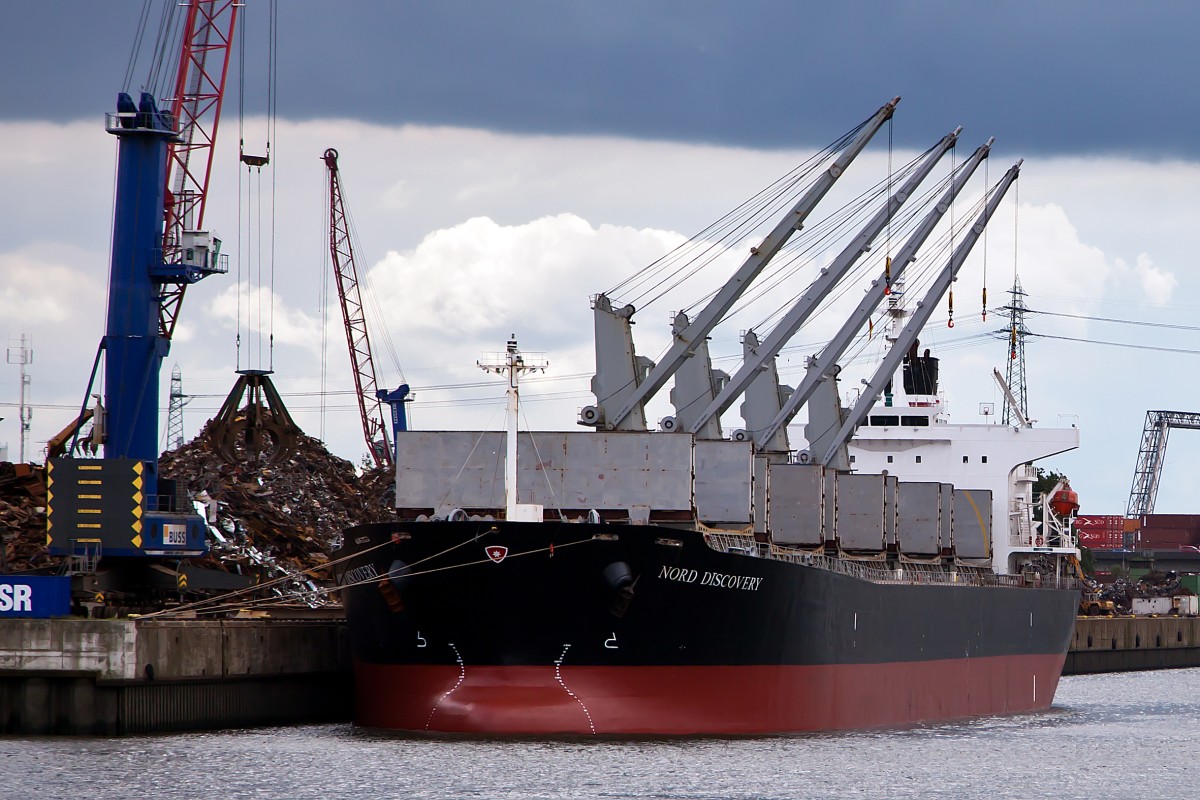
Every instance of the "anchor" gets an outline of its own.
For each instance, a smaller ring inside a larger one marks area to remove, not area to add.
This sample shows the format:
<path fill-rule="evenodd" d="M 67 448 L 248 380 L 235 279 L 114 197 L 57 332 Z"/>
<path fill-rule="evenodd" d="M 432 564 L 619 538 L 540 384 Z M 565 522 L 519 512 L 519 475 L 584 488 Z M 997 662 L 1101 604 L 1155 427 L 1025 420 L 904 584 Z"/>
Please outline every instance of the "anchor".
<path fill-rule="evenodd" d="M 301 432 L 291 417 L 269 377 L 270 370 L 238 370 L 239 377 L 221 409 L 211 424 L 209 435 L 215 451 L 230 463 L 264 462 L 274 464 L 284 459 L 295 451 L 298 436 Z M 242 405 L 243 395 L 247 401 Z"/>

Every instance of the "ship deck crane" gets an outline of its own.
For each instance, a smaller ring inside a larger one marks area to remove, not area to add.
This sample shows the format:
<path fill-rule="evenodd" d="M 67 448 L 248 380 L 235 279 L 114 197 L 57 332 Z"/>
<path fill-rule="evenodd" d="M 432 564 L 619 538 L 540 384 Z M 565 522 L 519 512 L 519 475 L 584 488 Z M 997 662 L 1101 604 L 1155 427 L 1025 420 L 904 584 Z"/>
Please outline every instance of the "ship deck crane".
<path fill-rule="evenodd" d="M 613 326 L 606 323 L 605 317 L 615 317 L 623 328 L 627 340 L 632 306 L 613 311 L 607 297 L 600 296 L 595 306 L 597 330 L 597 379 L 593 381 L 593 387 L 614 383 L 621 388 L 607 397 L 597 396 L 597 404 L 583 409 L 579 423 L 605 430 L 635 430 L 644 428 L 643 406 L 680 368 L 701 344 L 793 234 L 801 229 L 808 216 L 883 124 L 891 118 L 900 99 L 896 97 L 883 106 L 862 125 L 856 137 L 845 147 L 832 164 L 751 252 L 749 257 L 700 312 L 681 329 L 674 332 L 673 341 L 667 353 L 643 378 L 605 375 L 618 363 L 628 361 L 619 351 L 630 348 L 609 344 L 622 339 L 605 331 Z"/>
<path fill-rule="evenodd" d="M 1200 429 L 1200 413 L 1158 410 L 1150 410 L 1147 414 L 1126 512 L 1126 518 L 1134 518 L 1153 513 L 1164 461 L 1169 431 L 1173 428 Z"/>
<path fill-rule="evenodd" d="M 917 304 L 908 322 L 899 334 L 881 363 L 865 386 L 856 404 L 846 415 L 835 432 L 810 442 L 813 454 L 821 454 L 816 463 L 840 469 L 848 469 L 848 460 L 845 456 L 846 444 L 883 393 L 885 386 L 892 378 L 909 348 L 915 341 L 936 308 L 940 300 L 950 287 L 966 259 L 1010 187 L 1018 178 L 1022 161 L 1017 161 L 990 192 L 988 201 L 979 215 L 955 249 L 946 265 L 934 280 L 922 300 Z"/>
<path fill-rule="evenodd" d="M 376 467 L 394 466 L 394 454 L 392 446 L 396 432 L 408 429 L 404 404 L 410 388 L 405 383 L 391 393 L 378 388 L 377 373 L 370 343 L 360 288 L 355 255 L 339 172 L 337 149 L 327 148 L 323 156 L 329 179 L 330 214 L 330 251 L 347 340 L 364 438 Z M 390 438 L 384 420 L 384 402 L 391 407 L 392 434 Z"/>
<path fill-rule="evenodd" d="M 807 289 L 756 350 L 753 358 L 746 359 L 717 396 L 690 427 L 689 432 L 698 433 L 709 420 L 722 414 L 749 386 L 762 372 L 763 363 L 768 359 L 774 358 L 810 317 L 819 305 L 837 285 L 861 256 L 871 249 L 871 244 L 905 202 L 912 195 L 945 153 L 956 145 L 961 126 L 945 136 L 933 147 L 918 168 L 914 170 L 906 182 L 886 203 Z"/>
<path fill-rule="evenodd" d="M 761 430 L 748 432 L 754 439 L 759 448 L 766 449 L 778 431 L 783 431 L 799 411 L 813 396 L 819 384 L 835 373 L 838 363 L 876 309 L 883 301 L 889 289 L 887 281 L 882 276 L 869 287 L 864 298 L 821 352 L 809 359 L 804 379 L 793 391 L 770 424 Z M 980 164 L 988 157 L 993 140 L 989 139 L 984 145 L 980 146 L 962 166 L 951 184 L 898 252 L 891 265 L 891 281 L 900 281 L 907 267 L 916 259 L 918 252 Z"/>

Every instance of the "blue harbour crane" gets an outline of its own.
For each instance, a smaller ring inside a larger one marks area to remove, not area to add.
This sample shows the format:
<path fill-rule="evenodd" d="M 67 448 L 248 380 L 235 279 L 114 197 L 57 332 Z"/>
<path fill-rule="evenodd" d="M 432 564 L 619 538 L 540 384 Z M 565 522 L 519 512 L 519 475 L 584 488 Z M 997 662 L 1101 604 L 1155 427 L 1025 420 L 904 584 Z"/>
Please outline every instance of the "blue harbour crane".
<path fill-rule="evenodd" d="M 207 551 L 204 520 L 191 509 L 184 493 L 158 475 L 160 375 L 185 289 L 207 276 L 228 272 L 228 256 L 220 253 L 220 241 L 202 229 L 204 206 L 234 29 L 241 3 L 233 0 L 191 0 L 164 12 L 169 20 L 182 20 L 182 30 L 175 42 L 178 69 L 173 81 L 174 95 L 162 103 L 149 91 L 140 92 L 137 102 L 126 92 L 119 93 L 116 112 L 106 114 L 104 130 L 118 138 L 118 157 L 105 334 L 98 348 L 85 397 L 91 396 L 103 361 L 102 401 L 92 409 L 81 409 L 80 418 L 93 417 L 89 445 L 103 445 L 99 459 L 79 458 L 79 425 L 65 457 L 48 459 L 47 548 L 51 554 L 72 556 L 71 563 L 95 564 L 102 557 L 165 558 L 195 556 Z"/>

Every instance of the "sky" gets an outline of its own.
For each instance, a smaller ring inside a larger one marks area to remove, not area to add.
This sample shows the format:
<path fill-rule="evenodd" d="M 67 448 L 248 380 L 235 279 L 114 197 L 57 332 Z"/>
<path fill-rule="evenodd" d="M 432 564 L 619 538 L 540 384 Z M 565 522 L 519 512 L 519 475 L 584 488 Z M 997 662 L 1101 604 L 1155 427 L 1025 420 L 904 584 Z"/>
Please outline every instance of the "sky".
<path fill-rule="evenodd" d="M 229 275 L 211 277 L 189 290 L 163 374 L 163 430 L 170 367 L 183 373 L 187 438 L 217 411 L 241 367 L 267 367 L 301 427 L 356 463 L 364 454 L 339 312 L 330 300 L 324 148 L 336 147 L 373 317 L 369 320 L 383 384 L 410 383 L 412 424 L 423 429 L 500 426 L 503 388 L 474 364 L 515 332 L 523 349 L 544 353 L 551 368 L 525 386 L 525 414 L 534 428 L 573 429 L 594 368 L 589 297 L 610 289 L 839 137 L 898 94 L 897 112 L 814 215 L 820 221 L 961 124 L 957 164 L 991 135 L 996 146 L 955 213 L 964 218 L 984 185 L 1024 158 L 1022 175 L 955 284 L 955 328 L 937 311 L 921 340 L 940 355 L 951 420 L 980 423 L 979 403 L 1002 404 L 990 372 L 1006 368 L 1006 344 L 977 334 L 999 328 L 1016 271 L 1034 314 L 1026 347 L 1029 412 L 1041 425 L 1078 424 L 1082 448 L 1042 463 L 1070 476 L 1087 513 L 1123 513 L 1147 409 L 1196 410 L 1196 278 L 1191 234 L 1200 215 L 1200 144 L 1194 44 L 1200 12 L 1192 3 L 854 2 L 835 4 L 675 2 L 347 3 L 286 2 L 277 16 L 272 165 L 258 177 L 237 167 L 238 138 L 256 153 L 267 143 L 268 4 L 251 0 L 243 14 L 246 56 L 231 69 L 206 221 L 235 259 Z M 9 8 L 0 60 L 0 175 L 0 318 L 9 351 L 23 334 L 31 338 L 29 460 L 78 410 L 103 327 L 116 148 L 102 121 L 120 89 L 155 88 L 145 49 L 130 65 L 142 2 L 60 1 Z M 718 286 L 740 260 L 738 250 L 635 316 L 638 352 L 655 358 L 667 344 L 670 318 Z M 741 334 L 805 287 L 837 247 L 805 250 L 804 264 L 758 307 L 748 307 L 714 331 L 710 345 L 718 368 L 736 369 Z M 1191 465 L 1200 454 L 1200 435 L 1178 430 L 1171 439 L 1156 510 L 1192 514 Z M 851 288 L 780 357 L 782 380 L 792 383 L 859 290 Z M 0 441 L 18 458 L 19 366 L 0 362 Z M 850 393 L 881 348 L 877 337 L 848 369 L 842 387 Z M 648 409 L 652 420 L 671 412 L 665 389 Z M 981 290 L 986 284 L 990 310 L 982 320 Z M 740 427 L 735 403 L 724 428 Z"/>

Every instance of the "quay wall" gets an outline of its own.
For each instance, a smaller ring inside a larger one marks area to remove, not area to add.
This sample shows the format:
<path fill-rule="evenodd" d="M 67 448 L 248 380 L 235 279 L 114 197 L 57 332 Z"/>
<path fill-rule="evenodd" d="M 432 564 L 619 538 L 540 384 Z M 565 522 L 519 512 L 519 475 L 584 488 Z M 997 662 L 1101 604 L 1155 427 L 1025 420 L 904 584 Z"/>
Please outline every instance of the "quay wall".
<path fill-rule="evenodd" d="M 1189 667 L 1200 666 L 1200 617 L 1159 616 L 1155 617 L 1079 617 L 1077 621 L 1064 669 L 1066 675 Z"/>
<path fill-rule="evenodd" d="M 352 709 L 352 681 L 348 643 L 343 620 L 174 620 L 11 619 L 0 621 L 0 733 L 100 735 L 224 728 L 348 720 Z"/>

